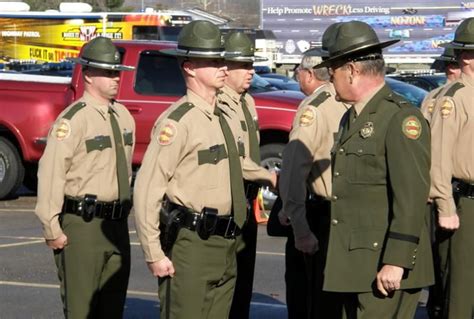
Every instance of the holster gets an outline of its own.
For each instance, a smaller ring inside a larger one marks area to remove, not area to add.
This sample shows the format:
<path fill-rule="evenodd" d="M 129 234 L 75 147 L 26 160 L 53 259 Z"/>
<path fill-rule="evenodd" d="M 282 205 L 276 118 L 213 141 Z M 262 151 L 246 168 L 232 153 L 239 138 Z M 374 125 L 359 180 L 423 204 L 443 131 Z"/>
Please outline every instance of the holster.
<path fill-rule="evenodd" d="M 168 257 L 170 253 L 179 233 L 183 215 L 183 212 L 177 209 L 168 210 L 169 207 L 164 204 L 160 212 L 160 240 L 162 249 Z"/>

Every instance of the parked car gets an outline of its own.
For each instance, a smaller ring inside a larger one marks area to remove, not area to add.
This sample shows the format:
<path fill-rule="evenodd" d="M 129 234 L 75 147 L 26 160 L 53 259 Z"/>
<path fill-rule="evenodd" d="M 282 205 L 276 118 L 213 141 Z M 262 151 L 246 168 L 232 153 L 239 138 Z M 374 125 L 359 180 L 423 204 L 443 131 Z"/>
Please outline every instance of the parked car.
<path fill-rule="evenodd" d="M 300 90 L 299 83 L 296 81 L 284 75 L 273 73 L 264 73 L 258 75 L 270 83 L 271 85 L 280 90 L 292 90 L 296 91 Z"/>
<path fill-rule="evenodd" d="M 407 74 L 391 74 L 387 77 L 402 81 L 423 89 L 429 92 L 430 91 L 446 83 L 446 74 L 422 74 L 411 73 Z"/>

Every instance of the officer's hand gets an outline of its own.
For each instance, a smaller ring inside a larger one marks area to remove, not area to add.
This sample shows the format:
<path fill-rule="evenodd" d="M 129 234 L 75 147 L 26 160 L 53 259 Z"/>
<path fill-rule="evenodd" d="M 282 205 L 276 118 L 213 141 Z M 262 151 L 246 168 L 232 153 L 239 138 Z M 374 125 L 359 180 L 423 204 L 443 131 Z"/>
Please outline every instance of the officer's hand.
<path fill-rule="evenodd" d="M 48 247 L 53 249 L 55 250 L 62 249 L 68 244 L 67 241 L 67 236 L 63 233 L 57 238 L 53 240 L 46 240 L 46 243 Z"/>
<path fill-rule="evenodd" d="M 399 266 L 391 265 L 384 265 L 377 275 L 377 288 L 384 296 L 388 296 L 390 292 L 400 289 L 401 280 L 404 272 L 404 268 Z"/>
<path fill-rule="evenodd" d="M 278 218 L 281 225 L 285 226 L 289 226 L 291 224 L 290 220 L 287 216 L 283 211 L 284 210 L 280 210 L 280 212 L 278 214 Z"/>
<path fill-rule="evenodd" d="M 167 257 L 166 257 L 161 260 L 156 262 L 147 262 L 148 267 L 150 270 L 153 276 L 158 277 L 164 277 L 168 276 L 173 277 L 175 273 L 175 270 L 173 264 L 169 258 Z"/>
<path fill-rule="evenodd" d="M 455 215 L 446 217 L 439 216 L 438 220 L 440 228 L 447 230 L 454 230 L 458 229 L 460 225 L 459 217 L 456 213 Z"/>
<path fill-rule="evenodd" d="M 278 190 L 278 176 L 277 172 L 273 170 L 273 171 L 269 172 L 271 173 L 271 186 L 273 189 L 274 190 Z"/>
<path fill-rule="evenodd" d="M 300 251 L 307 254 L 312 255 L 318 251 L 319 249 L 319 242 L 315 235 L 311 232 L 309 235 L 302 237 L 296 238 L 295 236 L 295 248 Z"/>

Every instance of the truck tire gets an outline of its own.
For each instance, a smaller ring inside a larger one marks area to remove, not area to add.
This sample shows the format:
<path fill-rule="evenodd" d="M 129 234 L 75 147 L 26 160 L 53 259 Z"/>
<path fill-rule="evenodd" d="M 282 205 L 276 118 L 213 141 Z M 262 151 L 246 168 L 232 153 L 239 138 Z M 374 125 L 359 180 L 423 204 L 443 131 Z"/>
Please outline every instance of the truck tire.
<path fill-rule="evenodd" d="M 278 172 L 281 168 L 282 158 L 282 154 L 285 144 L 277 143 L 272 143 L 261 146 L 260 150 L 261 156 L 261 165 L 267 169 L 274 170 L 275 168 Z M 263 202 L 263 206 L 265 210 L 271 210 L 276 199 L 277 195 L 270 191 L 267 187 L 263 187 L 262 192 Z"/>
<path fill-rule="evenodd" d="M 0 137 L 0 199 L 5 199 L 13 196 L 22 184 L 25 172 L 24 167 L 18 152 L 14 145 L 4 137 Z"/>

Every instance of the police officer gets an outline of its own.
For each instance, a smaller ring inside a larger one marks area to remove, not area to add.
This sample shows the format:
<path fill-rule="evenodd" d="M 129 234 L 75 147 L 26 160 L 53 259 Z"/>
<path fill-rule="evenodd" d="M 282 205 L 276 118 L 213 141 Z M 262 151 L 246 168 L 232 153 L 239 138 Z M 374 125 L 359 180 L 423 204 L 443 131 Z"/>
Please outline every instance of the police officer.
<path fill-rule="evenodd" d="M 429 232 L 429 212 L 427 201 L 429 191 L 430 141 L 427 123 L 420 112 L 400 96 L 394 94 L 384 81 L 385 70 L 382 49 L 399 40 L 380 42 L 374 30 L 368 24 L 358 21 L 343 22 L 336 28 L 334 41 L 329 47 L 330 58 L 320 65 L 330 67 L 331 80 L 336 90 L 336 99 L 353 105 L 342 119 L 342 126 L 332 150 L 332 167 L 333 171 L 329 244 L 324 275 L 324 290 L 338 292 L 343 302 L 347 318 L 413 318 L 422 288 L 433 283 L 433 271 Z"/>
<path fill-rule="evenodd" d="M 435 58 L 436 64 L 444 71 L 447 80 L 446 84 L 439 87 L 429 92 L 429 93 L 424 99 L 420 108 L 423 114 L 428 121 L 430 121 L 434 110 L 433 110 L 436 103 L 436 100 L 441 92 L 445 86 L 458 79 L 461 73 L 460 69 L 455 56 L 454 49 L 450 48 L 445 48 L 443 54 Z"/>
<path fill-rule="evenodd" d="M 440 229 L 451 232 L 447 238 L 449 249 L 447 262 L 449 270 L 447 276 L 442 279 L 447 281 L 447 290 L 445 295 L 447 306 L 443 318 L 470 319 L 474 316 L 474 297 L 471 292 L 474 284 L 474 274 L 472 270 L 474 265 L 474 259 L 470 253 L 474 248 L 474 238 L 472 230 L 474 226 L 474 159 L 473 155 L 474 143 L 474 108 L 474 98 L 472 94 L 474 85 L 474 18 L 468 18 L 461 23 L 456 30 L 454 40 L 443 46 L 454 49 L 461 72 L 460 78 L 445 87 L 437 100 L 432 117 L 432 163 L 431 174 L 432 182 L 430 196 L 434 203 L 438 214 L 438 221 Z"/>
<path fill-rule="evenodd" d="M 137 231 L 148 266 L 153 275 L 159 278 L 159 293 L 162 318 L 228 318 L 236 277 L 236 239 L 246 219 L 246 207 L 242 173 L 236 141 L 222 111 L 216 107 L 216 93 L 224 84 L 227 69 L 224 63 L 224 50 L 219 29 L 208 21 L 194 21 L 183 27 L 179 35 L 177 48 L 162 51 L 178 57 L 187 88 L 187 93 L 158 118 L 152 132 L 151 139 L 136 179 L 134 195 L 135 218 Z"/>
<path fill-rule="evenodd" d="M 258 120 L 254 99 L 247 93 L 254 75 L 253 62 L 267 60 L 254 55 L 255 48 L 249 37 L 242 32 L 232 32 L 225 38 L 225 57 L 227 68 L 227 75 L 224 86 L 218 94 L 218 103 L 225 112 L 228 121 L 231 126 L 235 139 L 240 147 L 242 160 L 243 176 L 246 180 L 245 185 L 248 214 L 247 222 L 242 229 L 242 234 L 239 238 L 239 244 L 237 258 L 237 280 L 230 314 L 229 318 L 244 319 L 249 317 L 250 304 L 252 295 L 255 262 L 256 256 L 257 231 L 258 227 L 253 208 L 259 189 L 258 181 L 276 188 L 276 175 L 259 166 L 260 160 Z"/>
<path fill-rule="evenodd" d="M 120 64 L 120 54 L 108 38 L 98 37 L 86 44 L 81 55 L 75 62 L 81 64 L 85 91 L 83 96 L 64 110 L 57 119 L 49 134 L 45 151 L 39 163 L 38 180 L 38 198 L 35 212 L 42 223 L 46 244 L 53 249 L 61 286 L 61 294 L 66 318 L 122 318 L 130 269 L 130 247 L 127 217 L 131 206 L 130 195 L 131 164 L 135 138 L 135 122 L 126 107 L 113 100 L 117 93 L 121 71 L 134 69 Z"/>

